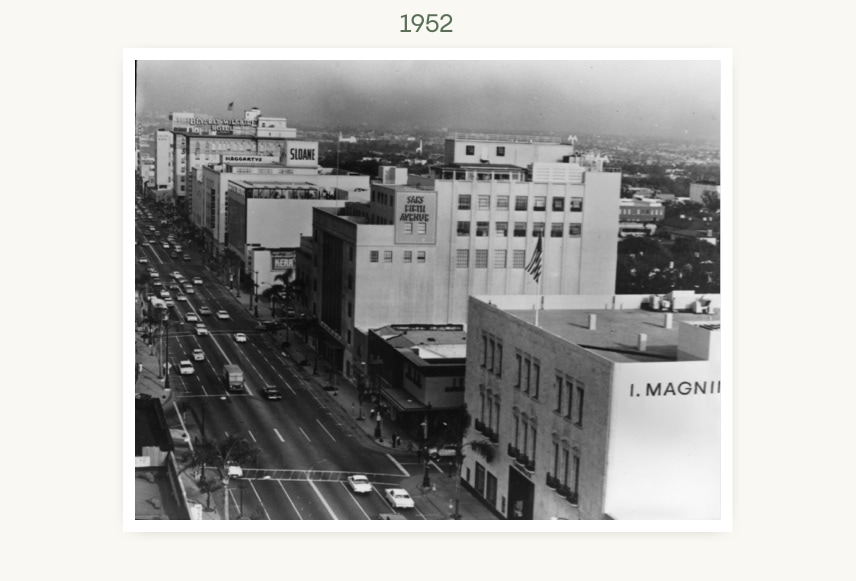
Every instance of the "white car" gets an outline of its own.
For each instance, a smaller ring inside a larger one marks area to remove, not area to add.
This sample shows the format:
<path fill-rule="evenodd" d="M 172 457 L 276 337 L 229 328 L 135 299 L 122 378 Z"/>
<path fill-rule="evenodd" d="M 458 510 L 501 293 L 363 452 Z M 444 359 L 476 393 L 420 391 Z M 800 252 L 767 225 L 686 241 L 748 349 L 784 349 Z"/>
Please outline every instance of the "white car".
<path fill-rule="evenodd" d="M 406 490 L 399 488 L 390 488 L 386 490 L 386 498 L 393 508 L 412 508 L 416 505 Z"/>
<path fill-rule="evenodd" d="M 195 290 L 193 286 L 188 284 L 184 284 L 184 289 L 187 294 L 195 294 Z"/>
<path fill-rule="evenodd" d="M 159 279 L 160 277 L 158 272 L 156 271 L 151 271 L 150 273 L 150 277 L 154 279 Z"/>
<path fill-rule="evenodd" d="M 146 264 L 148 263 L 148 259 L 144 257 L 140 257 L 137 261 L 141 264 Z"/>
<path fill-rule="evenodd" d="M 199 322 L 196 326 L 196 332 L 197 336 L 205 335 L 209 335 L 209 333 L 208 329 L 205 324 Z"/>
<path fill-rule="evenodd" d="M 165 300 L 165 305 L 170 308 L 174 308 L 175 306 L 175 305 L 174 301 L 170 298 Z"/>
<path fill-rule="evenodd" d="M 187 297 L 183 294 L 178 294 L 176 298 L 178 301 L 182 302 L 186 302 L 188 301 Z"/>
<path fill-rule="evenodd" d="M 238 343 L 246 343 L 247 341 L 247 336 L 243 333 L 235 333 L 234 336 L 234 340 Z"/>
<path fill-rule="evenodd" d="M 372 490 L 372 485 L 365 475 L 352 475 L 347 478 L 349 486 L 354 493 L 370 493 Z"/>
<path fill-rule="evenodd" d="M 199 322 L 199 318 L 197 314 L 193 312 L 188 312 L 185 316 L 187 322 Z"/>
<path fill-rule="evenodd" d="M 198 285 L 202 285 L 203 283 L 203 279 L 202 281 L 201 277 L 194 277 L 192 280 L 193 284 Z"/>
<path fill-rule="evenodd" d="M 164 289 L 159 292 L 161 298 L 166 299 L 171 298 L 170 292 L 168 290 Z"/>
<path fill-rule="evenodd" d="M 197 348 L 192 351 L 192 355 L 194 360 L 199 361 L 201 361 L 205 359 L 205 357 L 204 352 L 200 349 Z"/>
<path fill-rule="evenodd" d="M 180 375 L 189 375 L 194 374 L 194 368 L 190 360 L 182 360 L 179 364 Z"/>
<path fill-rule="evenodd" d="M 230 316 L 227 311 L 223 310 L 219 310 L 216 315 L 219 320 L 230 320 Z"/>
<path fill-rule="evenodd" d="M 199 309 L 199 314 L 202 315 L 210 315 L 211 313 L 211 309 L 207 306 L 201 306 Z"/>

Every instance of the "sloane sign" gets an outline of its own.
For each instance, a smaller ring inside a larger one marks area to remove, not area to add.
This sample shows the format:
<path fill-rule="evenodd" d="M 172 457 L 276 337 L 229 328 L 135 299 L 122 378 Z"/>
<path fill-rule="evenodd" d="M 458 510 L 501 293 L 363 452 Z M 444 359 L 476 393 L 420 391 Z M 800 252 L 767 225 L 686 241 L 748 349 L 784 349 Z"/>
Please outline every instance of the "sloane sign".
<path fill-rule="evenodd" d="M 319 151 L 318 142 L 296 141 L 287 141 L 284 158 L 285 165 L 291 167 L 318 167 Z"/>

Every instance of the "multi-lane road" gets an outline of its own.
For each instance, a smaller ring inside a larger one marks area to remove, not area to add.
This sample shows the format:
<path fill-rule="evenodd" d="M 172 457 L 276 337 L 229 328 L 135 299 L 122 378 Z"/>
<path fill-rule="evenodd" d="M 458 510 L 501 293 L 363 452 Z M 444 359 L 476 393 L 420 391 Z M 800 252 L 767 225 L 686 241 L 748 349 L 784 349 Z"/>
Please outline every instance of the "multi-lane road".
<path fill-rule="evenodd" d="M 230 515 L 265 519 L 377 519 L 381 513 L 399 513 L 410 519 L 441 518 L 415 494 L 416 508 L 394 510 L 384 497 L 386 488 L 400 486 L 401 481 L 419 468 L 406 453 L 396 457 L 368 442 L 341 407 L 327 404 L 329 396 L 303 377 L 304 371 L 279 352 L 271 335 L 256 329 L 256 321 L 198 260 L 171 259 L 168 252 L 138 219 L 136 259 L 144 258 L 157 271 L 164 288 L 169 288 L 174 270 L 179 272 L 189 281 L 198 276 L 203 280 L 183 302 L 175 300 L 179 292 L 171 291 L 175 306 L 170 311 L 168 358 L 172 365 L 169 381 L 178 401 L 191 406 L 207 438 L 218 442 L 231 435 L 243 436 L 262 452 L 257 467 L 244 469 L 244 478 L 231 479 L 228 490 Z M 230 393 L 223 384 L 223 364 L 238 364 L 245 374 L 245 390 L 241 393 Z M 351 491 L 345 479 L 352 474 L 366 474 L 375 486 L 371 493 L 358 495 Z M 185 320 L 191 311 L 208 327 L 209 335 L 197 336 L 194 323 Z M 269 402 L 262 395 L 263 386 L 277 386 L 283 399 Z M 191 359 L 195 369 L 193 375 L 178 375 L 178 362 Z M 237 343 L 233 337 L 236 332 L 246 333 L 247 343 Z M 205 360 L 192 360 L 193 349 L 202 349 Z M 229 313 L 230 320 L 219 320 L 215 315 L 221 309 Z M 203 304 L 215 314 L 200 315 Z"/>

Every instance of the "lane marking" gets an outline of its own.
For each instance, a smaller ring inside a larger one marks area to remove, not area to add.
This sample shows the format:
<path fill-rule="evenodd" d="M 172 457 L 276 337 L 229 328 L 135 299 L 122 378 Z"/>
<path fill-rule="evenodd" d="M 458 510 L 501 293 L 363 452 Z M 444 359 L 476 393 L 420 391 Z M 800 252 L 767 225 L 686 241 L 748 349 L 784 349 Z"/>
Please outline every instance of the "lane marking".
<path fill-rule="evenodd" d="M 254 441 L 252 442 L 257 442 L 257 440 L 253 434 L 251 430 L 248 430 L 248 433 L 251 438 Z"/>
<path fill-rule="evenodd" d="M 439 466 L 435 463 L 436 462 L 432 460 L 428 462 L 439 472 L 444 473 L 444 470 Z"/>
<path fill-rule="evenodd" d="M 316 417 L 316 421 L 333 441 L 336 442 L 336 440 L 333 436 L 323 425 Z"/>
<path fill-rule="evenodd" d="M 297 507 L 286 490 L 282 482 L 283 481 L 278 481 L 281 488 L 287 499 L 292 506 L 295 512 L 300 520 L 304 520 Z"/>
<path fill-rule="evenodd" d="M 250 485 L 259 502 L 260 505 L 265 515 L 268 520 L 272 520 L 265 506 L 258 493 L 258 492 L 252 482 L 253 481 L 250 481 Z"/>
<path fill-rule="evenodd" d="M 311 440 L 305 432 L 299 426 L 299 429 L 303 434 L 306 438 L 307 440 L 311 442 Z"/>
<path fill-rule="evenodd" d="M 285 441 L 283 437 L 281 435 L 275 427 L 273 430 L 277 436 L 280 440 L 280 441 L 284 443 Z"/>
<path fill-rule="evenodd" d="M 309 480 L 308 482 L 315 492 L 318 497 L 321 501 L 328 512 L 334 520 L 339 520 L 337 516 L 329 505 L 326 500 L 318 489 L 315 485 L 313 481 Z"/>
<path fill-rule="evenodd" d="M 413 509 L 421 516 L 423 520 L 428 520 L 426 516 L 414 505 Z"/>
<path fill-rule="evenodd" d="M 343 482 L 340 484 L 347 490 L 353 501 L 360 510 L 365 516 L 367 520 L 371 520 L 371 518 L 368 514 L 362 507 L 357 500 L 356 496 L 347 485 Z"/>
<path fill-rule="evenodd" d="M 409 477 L 410 473 L 390 454 L 388 452 L 386 455 L 391 462 L 400 470 L 404 477 Z"/>

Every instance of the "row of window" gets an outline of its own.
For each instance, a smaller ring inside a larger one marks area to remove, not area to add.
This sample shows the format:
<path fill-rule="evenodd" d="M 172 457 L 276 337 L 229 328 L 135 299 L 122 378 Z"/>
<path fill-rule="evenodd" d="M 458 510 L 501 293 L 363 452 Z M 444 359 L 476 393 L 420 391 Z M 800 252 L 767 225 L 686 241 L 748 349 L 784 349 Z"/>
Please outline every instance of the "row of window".
<path fill-rule="evenodd" d="M 475 237 L 486 237 L 490 235 L 490 223 L 485 221 L 478 221 L 476 224 Z M 526 237 L 527 233 L 527 222 L 513 222 L 513 237 Z M 508 237 L 508 222 L 494 222 L 494 233 L 496 237 Z M 457 236 L 470 236 L 471 230 L 471 223 L 468 221 L 457 221 Z M 545 235 L 546 224 L 543 222 L 532 222 L 532 237 L 541 237 Z M 564 227 L 563 223 L 559 222 L 551 223 L 550 237 L 563 237 Z M 581 236 L 581 223 L 570 223 L 568 226 L 568 237 L 577 237 Z"/>
<path fill-rule="evenodd" d="M 505 157 L 506 147 L 504 146 L 496 146 L 496 156 L 501 157 Z M 475 155 L 475 145 L 466 145 L 465 147 L 466 155 L 470 156 Z M 486 146 L 482 149 L 486 150 Z"/>
<path fill-rule="evenodd" d="M 477 195 L 477 210 L 489 210 L 491 206 L 491 199 L 496 199 L 496 210 L 509 210 L 509 205 L 510 197 L 506 195 L 493 196 L 487 195 Z M 528 211 L 529 196 L 515 196 L 514 211 Z M 533 211 L 546 211 L 547 205 L 547 196 L 533 196 Z M 458 200 L 458 209 L 463 210 L 468 210 L 472 209 L 472 196 L 468 194 L 461 194 Z M 569 210 L 572 212 L 581 212 L 583 207 L 583 197 L 571 197 L 569 203 Z M 565 207 L 565 196 L 556 196 L 552 198 L 552 207 L 553 211 L 564 211 Z"/>
<path fill-rule="evenodd" d="M 509 268 L 508 261 L 508 250 L 493 250 L 493 268 L 497 268 L 502 269 Z M 513 250 L 510 268 L 517 269 L 522 269 L 526 267 L 525 250 Z M 461 269 L 470 267 L 470 251 L 465 249 L 462 250 L 458 249 L 456 256 L 456 268 Z M 475 250 L 475 259 L 474 264 L 475 268 L 487 268 L 489 263 L 488 256 L 488 250 L 480 250 Z"/>
<path fill-rule="evenodd" d="M 558 372 L 555 378 L 556 406 L 555 412 L 571 422 L 576 426 L 582 428 L 583 422 L 583 408 L 585 392 L 585 385 L 581 382 Z"/>
<path fill-rule="evenodd" d="M 539 360 L 524 352 L 517 350 L 516 354 L 517 368 L 517 380 L 514 387 L 535 400 L 539 399 L 540 391 L 540 374 L 541 366 Z"/>
<path fill-rule="evenodd" d="M 528 419 L 525 415 L 521 415 L 515 411 L 514 416 L 514 447 L 529 459 L 531 465 L 535 465 L 536 460 L 537 428 L 534 418 Z"/>
<path fill-rule="evenodd" d="M 423 222 L 417 222 L 415 230 L 416 234 L 423 235 L 427 233 L 427 223 Z M 406 235 L 412 235 L 414 232 L 414 223 L 410 222 L 403 222 L 403 233 Z"/>
<path fill-rule="evenodd" d="M 494 395 L 492 391 L 482 389 L 480 392 L 480 411 L 479 418 L 482 423 L 496 433 L 499 432 L 500 404 L 500 398 L 499 394 Z"/>
<path fill-rule="evenodd" d="M 481 366 L 489 372 L 494 374 L 498 377 L 501 377 L 502 369 L 502 363 L 503 345 L 501 341 L 492 335 L 482 332 L 483 346 L 483 356 Z M 503 268 L 505 262 L 503 254 Z"/>
<path fill-rule="evenodd" d="M 413 263 L 413 257 L 414 251 L 403 251 L 403 263 Z M 425 263 L 426 259 L 426 251 L 416 251 L 416 263 Z M 384 263 L 393 263 L 393 251 L 387 250 L 383 252 Z M 370 251 L 370 263 L 379 263 L 380 251 L 372 250 L 374 251 Z"/>
<path fill-rule="evenodd" d="M 558 442 L 553 442 L 553 460 L 552 473 L 558 480 L 559 484 L 569 488 L 571 492 L 576 494 L 578 492 L 580 473 L 580 456 L 576 452 L 572 455 L 568 447 Z"/>
<path fill-rule="evenodd" d="M 664 213 L 662 209 L 650 209 L 628 208 L 620 208 L 620 215 L 661 215 Z"/>

